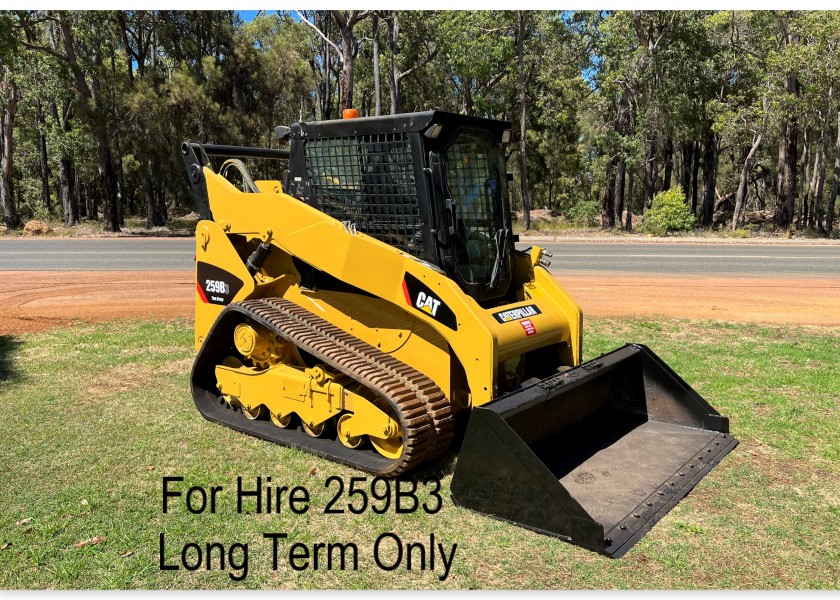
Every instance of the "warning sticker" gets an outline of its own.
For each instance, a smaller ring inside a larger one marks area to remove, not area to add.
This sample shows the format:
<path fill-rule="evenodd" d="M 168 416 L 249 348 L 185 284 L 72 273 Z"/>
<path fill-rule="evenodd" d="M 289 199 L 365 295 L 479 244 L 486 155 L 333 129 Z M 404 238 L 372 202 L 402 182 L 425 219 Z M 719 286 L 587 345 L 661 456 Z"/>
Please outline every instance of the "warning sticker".
<path fill-rule="evenodd" d="M 537 333 L 536 329 L 534 325 L 530 319 L 524 319 L 519 322 L 523 328 L 527 336 L 533 335 Z"/>

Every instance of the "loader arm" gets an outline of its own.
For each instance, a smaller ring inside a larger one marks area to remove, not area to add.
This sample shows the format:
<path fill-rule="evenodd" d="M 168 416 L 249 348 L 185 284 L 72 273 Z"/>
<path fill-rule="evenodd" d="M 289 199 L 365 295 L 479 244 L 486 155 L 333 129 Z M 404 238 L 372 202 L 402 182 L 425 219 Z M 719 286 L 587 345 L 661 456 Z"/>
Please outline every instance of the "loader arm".
<path fill-rule="evenodd" d="M 580 363 L 580 334 L 581 312 L 565 292 L 541 266 L 532 267 L 533 279 L 524 283 L 523 301 L 489 310 L 484 309 L 441 271 L 365 234 L 356 232 L 327 215 L 283 192 L 278 181 L 273 187 L 277 192 L 243 193 L 207 166 L 203 168 L 212 214 L 222 216 L 221 225 L 226 235 L 240 235 L 250 239 L 269 239 L 273 246 L 346 283 L 398 306 L 437 330 L 460 360 L 465 370 L 474 406 L 486 404 L 494 398 L 493 383 L 496 379 L 496 366 L 502 359 L 540 346 L 563 343 L 570 347 L 571 364 Z M 536 299 L 553 307 L 529 318 L 540 337 L 537 343 L 525 329 L 498 322 L 492 314 L 532 304 Z M 206 252 L 199 243 L 199 253 Z"/>

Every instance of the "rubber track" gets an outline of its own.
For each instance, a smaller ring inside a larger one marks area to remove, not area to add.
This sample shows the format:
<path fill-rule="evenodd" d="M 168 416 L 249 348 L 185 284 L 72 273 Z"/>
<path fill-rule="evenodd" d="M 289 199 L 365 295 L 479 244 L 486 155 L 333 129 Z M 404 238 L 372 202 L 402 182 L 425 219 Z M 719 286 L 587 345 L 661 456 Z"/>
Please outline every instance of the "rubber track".
<path fill-rule="evenodd" d="M 394 477 L 411 469 L 423 462 L 437 457 L 449 447 L 454 427 L 449 402 L 438 386 L 428 377 L 291 302 L 280 298 L 249 300 L 229 305 L 219 317 L 218 324 L 227 313 L 234 312 L 261 324 L 282 338 L 321 360 L 338 372 L 346 374 L 388 401 L 396 413 L 403 430 L 404 449 L 401 458 L 389 461 L 380 456 L 363 458 L 376 450 L 348 454 L 338 441 L 332 442 L 335 455 L 322 445 L 316 453 L 338 461 L 383 476 Z M 279 434 L 287 430 L 278 429 L 277 436 L 268 437 L 255 431 L 254 434 L 281 443 L 286 443 Z M 238 422 L 235 428 L 250 433 L 248 423 Z M 305 441 L 293 444 L 308 449 Z M 209 417 L 199 404 L 199 410 Z M 214 337 L 211 330 L 208 341 Z"/>
<path fill-rule="evenodd" d="M 303 324 L 318 321 L 317 329 L 348 351 L 366 359 L 378 368 L 388 371 L 389 375 L 396 378 L 407 388 L 414 392 L 423 403 L 426 411 L 432 421 L 435 432 L 435 438 L 425 452 L 427 459 L 435 458 L 447 450 L 451 443 L 454 432 L 454 421 L 452 417 L 450 401 L 433 381 L 413 368 L 316 316 L 302 307 L 283 299 L 269 299 L 262 301 L 284 311 L 291 317 Z M 360 381 L 352 372 L 341 371 Z"/>

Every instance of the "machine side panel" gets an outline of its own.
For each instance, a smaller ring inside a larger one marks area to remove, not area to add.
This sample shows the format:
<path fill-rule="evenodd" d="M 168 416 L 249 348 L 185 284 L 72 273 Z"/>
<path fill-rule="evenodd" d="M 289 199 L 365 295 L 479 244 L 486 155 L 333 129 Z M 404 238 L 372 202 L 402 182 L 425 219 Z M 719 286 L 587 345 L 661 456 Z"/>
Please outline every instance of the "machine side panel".
<path fill-rule="evenodd" d="M 207 333 L 224 307 L 232 302 L 247 299 L 253 295 L 255 284 L 253 277 L 249 274 L 237 252 L 221 227 L 216 222 L 203 220 L 198 223 L 196 231 L 196 275 L 195 308 L 195 349 L 199 350 Z"/>

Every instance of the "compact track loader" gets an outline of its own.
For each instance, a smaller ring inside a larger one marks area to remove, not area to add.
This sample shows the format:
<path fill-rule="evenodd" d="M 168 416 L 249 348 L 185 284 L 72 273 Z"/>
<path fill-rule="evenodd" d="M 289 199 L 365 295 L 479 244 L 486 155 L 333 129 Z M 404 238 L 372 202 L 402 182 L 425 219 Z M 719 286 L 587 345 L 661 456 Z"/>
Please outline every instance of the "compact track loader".
<path fill-rule="evenodd" d="M 291 148 L 277 150 L 184 142 L 181 149 L 197 205 L 204 216 L 196 230 L 195 361 L 190 380 L 195 404 L 206 418 L 269 441 L 300 448 L 378 475 L 393 477 L 440 456 L 452 445 L 458 420 L 460 450 L 450 488 L 455 503 L 615 557 L 622 555 L 738 443 L 728 433 L 728 422 L 646 347 L 631 344 L 581 365 L 582 312 L 547 270 L 549 254 L 536 246 L 524 251 L 515 249 L 502 148 L 510 139 L 509 123 L 431 111 L 393 116 L 301 123 L 275 131 Z M 241 158 L 288 160 L 284 180 L 253 180 Z M 215 171 L 210 156 L 229 157 Z"/>

